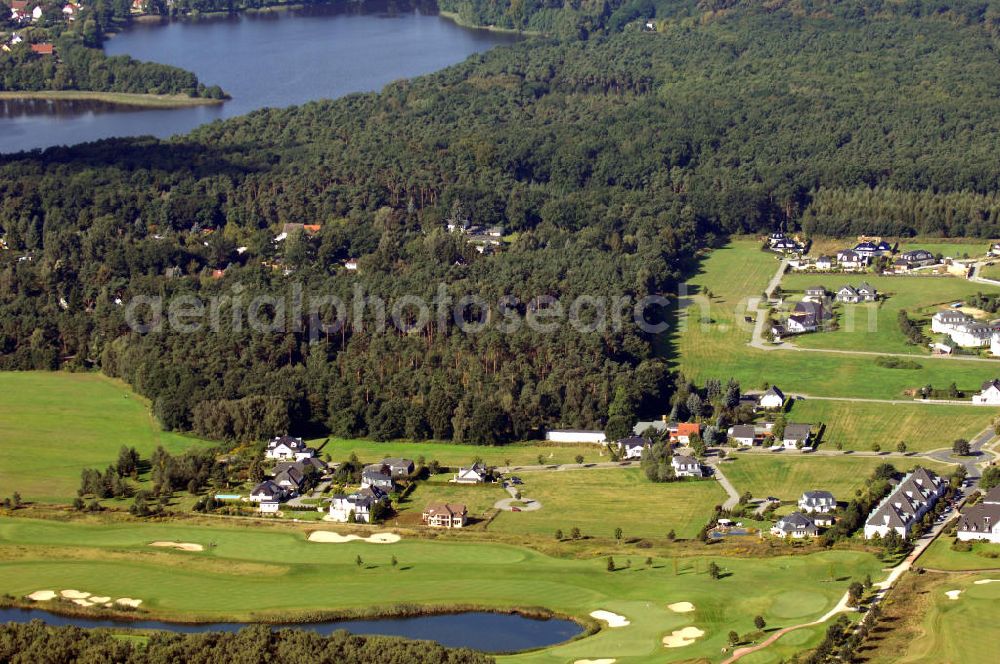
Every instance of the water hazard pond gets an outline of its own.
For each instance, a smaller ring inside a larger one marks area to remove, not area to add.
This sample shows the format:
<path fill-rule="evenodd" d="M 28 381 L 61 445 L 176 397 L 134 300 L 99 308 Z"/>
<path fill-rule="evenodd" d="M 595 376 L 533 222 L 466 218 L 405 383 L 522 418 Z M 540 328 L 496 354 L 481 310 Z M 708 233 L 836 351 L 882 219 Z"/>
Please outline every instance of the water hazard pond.
<path fill-rule="evenodd" d="M 445 646 L 470 648 L 489 653 L 512 652 L 544 647 L 564 642 L 583 633 L 583 628 L 575 622 L 562 619 L 537 619 L 519 615 L 482 612 L 464 612 L 464 613 L 369 620 L 354 619 L 325 622 L 275 625 L 276 628 L 291 628 L 308 629 L 326 635 L 342 629 L 357 635 L 383 635 L 435 641 Z M 234 632 L 249 625 L 245 623 L 209 623 L 187 624 L 146 620 L 128 622 L 63 616 L 37 609 L 0 608 L 0 622 L 28 622 L 36 618 L 55 626 L 74 626 L 86 628 L 123 628 L 194 633 L 218 631 Z"/>
<path fill-rule="evenodd" d="M 110 55 L 129 55 L 136 59 L 177 66 L 193 72 L 207 85 L 219 85 L 233 97 L 223 105 L 168 109 L 137 109 L 90 101 L 0 101 L 0 153 L 84 142 L 118 136 L 154 135 L 163 138 L 186 132 L 210 121 L 241 115 L 263 107 L 285 107 L 319 99 L 340 97 L 350 93 L 376 91 L 392 81 L 430 73 L 460 62 L 471 55 L 519 39 L 515 36 L 460 27 L 446 18 L 416 11 L 395 12 L 367 3 L 364 10 L 331 6 L 151 23 L 136 23 L 107 41 L 104 50 Z"/>

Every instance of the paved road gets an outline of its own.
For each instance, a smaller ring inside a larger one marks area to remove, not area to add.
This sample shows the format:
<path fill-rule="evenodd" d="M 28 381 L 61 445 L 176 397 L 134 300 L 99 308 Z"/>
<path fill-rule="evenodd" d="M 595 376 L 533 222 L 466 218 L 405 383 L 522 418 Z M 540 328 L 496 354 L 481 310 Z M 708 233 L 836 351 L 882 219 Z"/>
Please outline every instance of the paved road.
<path fill-rule="evenodd" d="M 802 393 L 788 393 L 788 396 L 798 399 L 870 403 L 876 403 L 906 405 L 920 404 L 927 405 L 960 405 L 974 407 L 996 407 L 995 405 L 985 404 L 977 404 L 970 401 L 956 400 L 932 399 L 920 399 L 916 398 L 906 399 L 884 399 L 844 397 L 819 396 Z"/>
<path fill-rule="evenodd" d="M 319 482 L 312 492 L 288 500 L 286 504 L 291 507 L 296 507 L 305 506 L 306 504 L 302 502 L 304 499 L 313 498 L 321 498 L 323 492 L 331 485 L 331 480 L 325 480 Z M 319 505 L 312 505 L 312 507 L 319 507 Z"/>
<path fill-rule="evenodd" d="M 985 264 L 984 262 L 976 262 L 974 265 L 968 277 L 969 281 L 995 286 L 1000 286 L 1000 281 L 992 279 L 980 277 L 979 273 L 981 269 Z"/>
<path fill-rule="evenodd" d="M 727 500 L 723 504 L 723 508 L 727 510 L 733 509 L 739 503 L 740 495 L 732 484 L 724 474 L 720 468 L 721 460 L 716 457 L 710 457 L 705 459 L 705 464 L 711 468 L 714 476 L 718 481 L 720 485 L 726 492 L 728 496 Z"/>

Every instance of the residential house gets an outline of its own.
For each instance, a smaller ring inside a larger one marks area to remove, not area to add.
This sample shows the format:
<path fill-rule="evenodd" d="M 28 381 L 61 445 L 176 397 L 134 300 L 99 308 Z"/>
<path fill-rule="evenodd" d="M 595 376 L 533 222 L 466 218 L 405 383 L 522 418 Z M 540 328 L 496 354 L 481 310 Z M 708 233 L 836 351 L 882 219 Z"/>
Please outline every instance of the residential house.
<path fill-rule="evenodd" d="M 862 283 L 856 288 L 850 285 L 843 285 L 837 292 L 835 296 L 836 301 L 844 303 L 851 303 L 870 302 L 877 301 L 878 291 L 866 283 Z"/>
<path fill-rule="evenodd" d="M 402 458 L 385 458 L 378 464 L 388 469 L 393 479 L 406 479 L 414 472 L 414 461 Z"/>
<path fill-rule="evenodd" d="M 671 464 L 677 477 L 703 477 L 703 472 L 702 467 L 698 460 L 690 456 L 678 455 L 674 455 L 671 459 Z"/>
<path fill-rule="evenodd" d="M 293 460 L 298 461 L 315 456 L 315 450 L 307 446 L 302 438 L 291 437 L 286 435 L 275 438 L 269 441 L 266 453 L 266 458 L 280 460 Z"/>
<path fill-rule="evenodd" d="M 475 464 L 470 467 L 460 467 L 458 472 L 454 476 L 451 482 L 463 484 L 476 484 L 486 482 L 489 478 L 489 473 L 483 464 Z"/>
<path fill-rule="evenodd" d="M 622 458 L 627 459 L 641 459 L 643 453 L 645 449 L 651 446 L 651 440 L 645 437 L 635 435 L 617 441 L 618 450 Z"/>
<path fill-rule="evenodd" d="M 43 11 L 40 5 L 33 8 L 31 13 L 32 19 L 35 23 L 43 18 Z"/>
<path fill-rule="evenodd" d="M 894 261 L 893 266 L 896 271 L 907 271 L 917 268 L 936 264 L 938 261 L 934 254 L 924 249 L 917 249 L 904 252 Z"/>
<path fill-rule="evenodd" d="M 266 501 L 279 502 L 285 498 L 286 494 L 285 490 L 272 480 L 264 480 L 253 488 L 248 499 L 252 502 L 262 502 Z"/>
<path fill-rule="evenodd" d="M 990 347 L 990 354 L 996 356 L 1000 356 L 1000 332 L 996 332 L 991 336 Z"/>
<path fill-rule="evenodd" d="M 972 317 L 960 311 L 950 310 L 945 310 L 937 312 L 933 315 L 931 323 L 931 329 L 933 333 L 950 334 L 956 326 L 969 323 L 973 321 Z"/>
<path fill-rule="evenodd" d="M 819 321 L 815 314 L 809 314 L 802 313 L 789 315 L 784 324 L 784 329 L 785 335 L 789 335 L 802 334 L 816 331 L 819 327 Z M 777 334 L 774 336 L 781 336 Z"/>
<path fill-rule="evenodd" d="M 987 253 L 988 255 L 996 257 L 996 256 L 1000 256 L 1000 243 L 992 243 Z"/>
<path fill-rule="evenodd" d="M 985 502 L 964 508 L 959 517 L 955 531 L 957 539 L 963 541 L 977 540 L 990 542 L 996 544 L 1000 543 L 1000 502 L 989 503 Z"/>
<path fill-rule="evenodd" d="M 825 300 L 827 293 L 826 289 L 822 286 L 814 286 L 806 289 L 803 300 L 821 303 Z"/>
<path fill-rule="evenodd" d="M 964 348 L 982 348 L 991 346 L 993 334 L 1000 331 L 1000 329 L 997 325 L 978 322 L 967 322 L 954 327 L 950 333 L 950 337 L 955 344 Z"/>
<path fill-rule="evenodd" d="M 343 266 L 345 270 L 350 271 L 357 271 L 358 267 L 357 259 L 352 258 L 344 261 Z"/>
<path fill-rule="evenodd" d="M 49 43 L 35 43 L 37 44 L 30 44 L 31 50 L 34 54 L 43 55 L 54 55 L 54 48 L 53 44 Z"/>
<path fill-rule="evenodd" d="M 775 386 L 771 386 L 759 399 L 759 404 L 762 409 L 769 410 L 776 410 L 784 407 L 785 400 L 785 396 L 781 390 Z"/>
<path fill-rule="evenodd" d="M 371 523 L 373 510 L 378 503 L 387 502 L 387 494 L 377 487 L 367 487 L 350 494 L 337 494 L 333 496 L 329 511 L 329 518 L 334 521 L 343 522 L 350 522 L 352 513 L 356 523 Z"/>
<path fill-rule="evenodd" d="M 826 255 L 822 255 L 817 258 L 815 264 L 816 269 L 821 270 L 830 270 L 834 267 L 835 258 L 831 256 Z"/>
<path fill-rule="evenodd" d="M 329 472 L 329 467 L 327 463 L 317 457 L 311 457 L 294 462 L 281 462 L 276 464 L 274 468 L 274 475 L 294 467 L 305 476 L 312 468 L 321 474 Z"/>
<path fill-rule="evenodd" d="M 880 244 L 870 241 L 864 241 L 858 243 L 852 250 L 864 259 L 869 260 L 874 257 L 883 255 L 887 252 L 888 244 Z"/>
<path fill-rule="evenodd" d="M 749 447 L 754 445 L 757 439 L 756 431 L 754 425 L 734 425 L 728 429 L 728 436 L 739 445 Z"/>
<path fill-rule="evenodd" d="M 431 527 L 448 528 L 463 528 L 467 523 L 467 518 L 468 512 L 467 508 L 464 504 L 432 503 L 425 507 L 422 514 L 422 519 L 423 523 Z"/>
<path fill-rule="evenodd" d="M 873 302 L 877 300 L 878 296 L 877 290 L 866 282 L 862 282 L 857 288 L 856 290 L 861 302 Z"/>
<path fill-rule="evenodd" d="M 854 250 L 846 249 L 838 252 L 837 257 L 837 261 L 840 268 L 851 271 L 863 269 L 868 264 L 868 260 Z"/>
<path fill-rule="evenodd" d="M 604 431 L 573 429 L 558 429 L 554 430 L 546 430 L 545 439 L 550 442 L 567 443 L 582 443 L 603 444 L 607 442 Z"/>
<path fill-rule="evenodd" d="M 791 253 L 800 252 L 804 248 L 802 244 L 794 240 L 787 238 L 782 238 L 770 244 L 770 248 L 775 251 L 783 253 Z"/>
<path fill-rule="evenodd" d="M 273 514 L 278 512 L 280 508 L 280 503 L 275 500 L 263 500 L 259 502 L 258 507 L 259 512 L 263 514 Z"/>
<path fill-rule="evenodd" d="M 665 420 L 657 420 L 655 421 L 639 421 L 633 428 L 633 433 L 638 436 L 646 436 L 656 434 L 661 434 L 667 431 L 668 425 Z"/>
<path fill-rule="evenodd" d="M 818 529 L 813 520 L 800 512 L 794 512 L 790 514 L 780 518 L 771 529 L 771 534 L 781 538 L 790 538 L 801 539 L 807 537 L 814 537 L 818 535 Z"/>
<path fill-rule="evenodd" d="M 983 497 L 981 501 L 982 504 L 1000 505 L 1000 486 L 989 489 Z"/>
<path fill-rule="evenodd" d="M 301 470 L 293 466 L 281 471 L 274 476 L 273 482 L 283 489 L 288 495 L 297 494 L 302 491 L 305 480 L 305 476 Z"/>
<path fill-rule="evenodd" d="M 983 383 L 980 392 L 972 397 L 972 401 L 977 404 L 1000 405 L 1000 380 L 996 379 L 991 379 Z"/>
<path fill-rule="evenodd" d="M 363 488 L 376 487 L 387 492 L 392 492 L 396 486 L 390 468 L 381 464 L 371 464 L 364 467 L 362 472 L 361 487 Z"/>
<path fill-rule="evenodd" d="M 817 490 L 813 490 L 804 492 L 798 501 L 798 505 L 801 511 L 810 514 L 818 513 L 825 514 L 832 512 L 837 509 L 837 503 L 833 495 L 829 491 Z"/>
<path fill-rule="evenodd" d="M 785 233 L 778 231 L 770 234 L 768 241 L 770 247 L 781 241 L 786 239 Z"/>
<path fill-rule="evenodd" d="M 948 484 L 934 473 L 923 468 L 917 468 L 903 478 L 893 490 L 872 512 L 866 521 L 864 530 L 865 538 L 886 537 L 891 530 L 904 537 L 909 534 L 914 524 L 933 508 L 935 504 L 947 491 Z"/>
<path fill-rule="evenodd" d="M 686 445 L 690 444 L 692 436 L 700 436 L 701 432 L 701 425 L 698 423 L 679 423 L 669 427 L 668 426 L 670 441 Z"/>
<path fill-rule="evenodd" d="M 780 445 L 786 449 L 801 449 L 810 448 L 811 429 L 811 425 L 807 424 L 796 424 L 790 423 L 785 426 L 783 437 Z"/>

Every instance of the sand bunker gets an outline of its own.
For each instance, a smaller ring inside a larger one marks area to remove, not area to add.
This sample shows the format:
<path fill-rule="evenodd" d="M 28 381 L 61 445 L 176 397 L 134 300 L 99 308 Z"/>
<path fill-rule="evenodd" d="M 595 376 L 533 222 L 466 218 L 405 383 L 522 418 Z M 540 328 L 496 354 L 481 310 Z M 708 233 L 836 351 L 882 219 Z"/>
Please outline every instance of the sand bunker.
<path fill-rule="evenodd" d="M 143 601 L 139 599 L 125 598 L 121 598 L 114 601 L 117 604 L 134 608 L 137 608 Z"/>
<path fill-rule="evenodd" d="M 946 596 L 951 600 L 955 600 L 959 599 L 960 593 L 961 595 L 962 590 L 950 590 L 945 592 Z"/>
<path fill-rule="evenodd" d="M 670 635 L 663 637 L 663 645 L 668 648 L 674 648 L 688 646 L 695 642 L 696 639 L 704 635 L 704 631 L 693 626 L 689 626 L 673 632 Z"/>
<path fill-rule="evenodd" d="M 1000 579 L 982 579 L 974 582 L 974 585 L 983 585 L 996 582 L 1000 583 Z"/>
<path fill-rule="evenodd" d="M 60 593 L 62 597 L 73 600 L 80 599 L 85 599 L 91 596 L 91 593 L 87 592 L 83 592 L 71 589 L 63 590 Z"/>
<path fill-rule="evenodd" d="M 602 658 L 600 659 L 583 659 L 575 660 L 573 664 L 614 664 L 617 660 L 613 658 Z"/>
<path fill-rule="evenodd" d="M 695 610 L 695 608 L 693 604 L 689 602 L 677 602 L 669 605 L 668 606 L 669 609 L 674 612 L 681 613 L 691 612 Z"/>
<path fill-rule="evenodd" d="M 150 543 L 150 546 L 156 547 L 171 548 L 183 551 L 194 552 L 200 552 L 204 550 L 204 548 L 201 544 L 170 541 L 155 541 Z"/>
<path fill-rule="evenodd" d="M 111 602 L 111 597 L 107 596 L 90 596 L 89 601 L 93 604 L 107 604 Z"/>
<path fill-rule="evenodd" d="M 57 593 L 55 591 L 47 590 L 38 590 L 26 596 L 29 599 L 35 601 L 49 601 L 54 599 L 57 597 Z"/>
<path fill-rule="evenodd" d="M 74 599 L 72 600 L 75 604 L 86 607 L 89 607 L 95 604 L 88 599 L 84 599 L 80 598 L 81 599 Z"/>
<path fill-rule="evenodd" d="M 596 610 L 590 613 L 590 616 L 598 620 L 605 621 L 609 627 L 614 628 L 628 626 L 631 622 L 623 616 L 604 610 Z"/>
<path fill-rule="evenodd" d="M 356 535 L 341 535 L 332 531 L 314 531 L 309 535 L 308 540 L 313 542 L 328 543 L 344 543 L 355 541 L 383 544 L 395 543 L 401 540 L 400 535 L 393 533 L 376 533 L 366 538 Z"/>

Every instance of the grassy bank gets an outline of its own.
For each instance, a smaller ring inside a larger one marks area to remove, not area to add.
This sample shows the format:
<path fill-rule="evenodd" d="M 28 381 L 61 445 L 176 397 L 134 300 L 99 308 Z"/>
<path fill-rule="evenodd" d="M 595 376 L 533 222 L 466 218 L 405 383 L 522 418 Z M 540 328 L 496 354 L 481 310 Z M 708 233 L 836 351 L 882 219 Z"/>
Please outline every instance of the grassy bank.
<path fill-rule="evenodd" d="M 148 108 L 181 108 L 186 107 L 223 104 L 225 100 L 194 97 L 183 95 L 162 95 L 72 90 L 62 90 L 58 91 L 0 91 L 0 100 L 37 100 L 70 101 L 93 101 L 125 106 Z"/>
<path fill-rule="evenodd" d="M 438 14 L 442 17 L 452 21 L 458 25 L 465 28 L 485 30 L 493 32 L 529 36 L 541 36 L 544 34 L 537 31 L 519 30 L 489 25 L 482 25 L 468 22 L 461 18 L 457 12 L 451 12 L 439 10 Z"/>
<path fill-rule="evenodd" d="M 313 619 L 334 612 L 357 613 L 388 610 L 399 604 L 436 607 L 439 611 L 466 605 L 506 610 L 515 607 L 539 607 L 586 621 L 589 613 L 602 608 L 627 617 L 631 624 L 552 648 L 510 657 L 516 662 L 561 662 L 600 657 L 628 658 L 632 661 L 720 660 L 729 629 L 750 633 L 754 615 L 763 615 L 771 628 L 795 624 L 821 615 L 835 604 L 852 579 L 880 576 L 880 563 L 870 554 L 851 551 L 826 551 L 809 555 L 739 559 L 716 556 L 708 546 L 702 556 L 679 559 L 655 557 L 646 565 L 646 553 L 623 544 L 614 554 L 617 570 L 608 572 L 606 557 L 552 557 L 523 547 L 442 537 L 440 541 L 413 538 L 405 531 L 397 544 L 324 544 L 307 542 L 305 530 L 191 525 L 175 522 L 118 522 L 96 519 L 69 522 L 5 519 L 0 526 L 0 592 L 20 597 L 38 590 L 72 589 L 109 596 L 143 599 L 136 617 L 181 620 Z M 705 635 L 684 648 L 664 649 L 660 638 L 689 624 L 704 630 Z M 149 547 L 156 540 L 200 543 L 204 552 L 182 552 Z M 693 613 L 674 613 L 666 605 L 686 601 L 696 605 Z M 800 646 L 778 642 L 770 652 L 787 657 Z M 723 567 L 723 578 L 713 579 L 707 572 L 710 559 Z M 820 638 L 821 629 L 802 638 Z M 335 529 L 325 524 L 312 528 Z"/>

